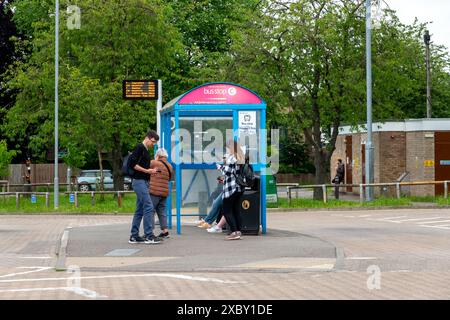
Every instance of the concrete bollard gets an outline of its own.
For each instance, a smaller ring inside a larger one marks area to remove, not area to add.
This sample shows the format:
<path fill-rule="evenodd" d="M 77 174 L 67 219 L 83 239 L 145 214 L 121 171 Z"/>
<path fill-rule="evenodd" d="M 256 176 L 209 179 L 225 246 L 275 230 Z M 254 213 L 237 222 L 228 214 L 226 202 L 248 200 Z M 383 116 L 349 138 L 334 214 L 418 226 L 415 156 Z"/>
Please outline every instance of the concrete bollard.
<path fill-rule="evenodd" d="M 19 209 L 20 196 L 18 192 L 16 192 L 16 208 Z"/>
<path fill-rule="evenodd" d="M 323 202 L 326 203 L 327 203 L 327 190 L 326 185 L 322 185 L 323 197 Z"/>
<path fill-rule="evenodd" d="M 444 184 L 444 198 L 447 199 L 448 199 L 448 182 L 450 181 L 445 181 Z"/>
<path fill-rule="evenodd" d="M 360 204 L 363 204 L 364 202 L 364 192 L 363 185 L 361 184 L 359 185 L 360 199 Z"/>

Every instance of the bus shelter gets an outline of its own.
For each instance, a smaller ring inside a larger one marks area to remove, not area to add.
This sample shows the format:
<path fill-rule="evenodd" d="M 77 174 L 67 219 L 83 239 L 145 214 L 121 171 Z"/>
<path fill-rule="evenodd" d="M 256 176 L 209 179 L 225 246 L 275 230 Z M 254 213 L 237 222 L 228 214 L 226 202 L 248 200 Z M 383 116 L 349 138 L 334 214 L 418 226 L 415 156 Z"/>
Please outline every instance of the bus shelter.
<path fill-rule="evenodd" d="M 254 92 L 240 85 L 229 83 L 208 83 L 199 86 L 175 98 L 164 106 L 159 113 L 161 128 L 161 146 L 168 150 L 169 160 L 175 169 L 175 197 L 177 233 L 181 234 L 181 216 L 205 216 L 209 210 L 213 197 L 217 195 L 221 187 L 218 183 L 217 178 L 220 174 L 215 163 L 222 163 L 222 157 L 225 152 L 225 145 L 230 138 L 241 143 L 243 151 L 248 155 L 256 175 L 259 176 L 259 203 L 261 228 L 262 234 L 266 233 L 266 153 L 267 148 L 266 135 L 266 102 Z M 172 228 L 172 189 L 167 202 L 168 218 L 169 227 Z"/>

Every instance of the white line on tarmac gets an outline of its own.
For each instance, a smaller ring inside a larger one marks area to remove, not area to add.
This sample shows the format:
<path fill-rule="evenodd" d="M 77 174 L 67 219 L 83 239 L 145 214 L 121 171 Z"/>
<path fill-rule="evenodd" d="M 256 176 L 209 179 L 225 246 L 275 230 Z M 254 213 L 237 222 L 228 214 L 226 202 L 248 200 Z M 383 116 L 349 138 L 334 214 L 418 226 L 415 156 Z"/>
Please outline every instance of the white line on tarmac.
<path fill-rule="evenodd" d="M 429 218 L 421 218 L 409 219 L 394 221 L 393 222 L 397 223 L 413 221 L 422 221 L 431 220 L 442 219 L 442 217 L 431 217 Z"/>
<path fill-rule="evenodd" d="M 450 230 L 450 225 L 440 225 L 436 226 L 426 225 L 421 225 L 421 227 L 434 228 L 449 230 Z"/>
<path fill-rule="evenodd" d="M 55 291 L 62 290 L 70 292 L 89 298 L 107 298 L 107 296 L 101 295 L 94 291 L 88 289 L 76 287 L 51 287 L 47 288 L 34 288 L 16 289 L 0 290 L 0 293 L 17 292 L 26 292 L 47 291 Z"/>
<path fill-rule="evenodd" d="M 52 269 L 52 267 L 18 267 L 21 268 L 28 268 L 37 269 L 35 270 L 34 270 L 23 272 L 9 274 L 5 275 L 1 275 L 0 278 L 12 277 L 14 276 L 21 275 L 38 272 L 50 269 Z"/>
<path fill-rule="evenodd" d="M 347 257 L 344 259 L 349 260 L 376 260 L 379 258 L 373 257 Z"/>
<path fill-rule="evenodd" d="M 440 221 L 434 221 L 422 222 L 418 222 L 416 223 L 422 225 L 425 224 L 434 224 L 439 223 L 450 222 L 450 220 L 438 220 Z"/>
<path fill-rule="evenodd" d="M 409 217 L 407 216 L 396 216 L 394 217 L 389 217 L 377 219 L 374 220 L 384 221 L 382 220 L 388 220 L 402 218 Z"/>
<path fill-rule="evenodd" d="M 162 277 L 178 279 L 187 280 L 206 282 L 212 282 L 226 284 L 243 284 L 247 282 L 240 282 L 236 281 L 222 280 L 214 278 L 196 277 L 185 275 L 170 274 L 158 273 L 154 274 L 134 274 L 126 275 L 128 274 L 120 275 L 98 276 L 73 277 L 55 278 L 44 278 L 24 279 L 20 279 L 0 280 L 0 283 L 26 282 L 56 281 L 81 279 L 107 279 L 122 278 L 145 277 Z"/>
<path fill-rule="evenodd" d="M 373 219 L 375 218 L 366 218 L 366 220 L 371 221 L 381 221 L 385 222 L 383 221 L 391 222 L 391 219 L 396 219 L 408 217 L 409 216 L 397 216 L 395 217 L 379 218 Z"/>
<path fill-rule="evenodd" d="M 6 258 L 23 259 L 52 259 L 52 257 L 48 256 L 24 256 L 26 257 L 20 256 L 0 256 L 2 258 Z"/>

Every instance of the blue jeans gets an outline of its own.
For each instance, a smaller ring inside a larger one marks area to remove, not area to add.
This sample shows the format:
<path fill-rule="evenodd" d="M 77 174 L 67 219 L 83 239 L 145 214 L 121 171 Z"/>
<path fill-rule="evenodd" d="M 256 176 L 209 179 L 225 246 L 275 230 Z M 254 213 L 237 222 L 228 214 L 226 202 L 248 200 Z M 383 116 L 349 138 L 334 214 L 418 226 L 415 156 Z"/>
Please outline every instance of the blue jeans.
<path fill-rule="evenodd" d="M 150 196 L 154 207 L 155 212 L 157 213 L 160 226 L 160 229 L 163 230 L 168 229 L 167 218 L 166 207 L 166 203 L 167 197 L 156 196 L 151 194 Z M 155 215 L 153 213 L 153 220 Z"/>
<path fill-rule="evenodd" d="M 144 232 L 145 237 L 153 235 L 153 205 L 150 197 L 149 190 L 149 183 L 147 180 L 139 179 L 133 179 L 132 184 L 133 189 L 136 194 L 136 210 L 133 218 L 131 232 L 131 236 L 137 237 L 139 234 L 139 230 L 141 222 L 143 218 Z"/>
<path fill-rule="evenodd" d="M 210 211 L 206 217 L 205 220 L 208 224 L 211 224 L 216 220 L 223 202 L 222 195 L 223 192 L 221 192 L 213 202 L 212 205 L 212 207 Z"/>

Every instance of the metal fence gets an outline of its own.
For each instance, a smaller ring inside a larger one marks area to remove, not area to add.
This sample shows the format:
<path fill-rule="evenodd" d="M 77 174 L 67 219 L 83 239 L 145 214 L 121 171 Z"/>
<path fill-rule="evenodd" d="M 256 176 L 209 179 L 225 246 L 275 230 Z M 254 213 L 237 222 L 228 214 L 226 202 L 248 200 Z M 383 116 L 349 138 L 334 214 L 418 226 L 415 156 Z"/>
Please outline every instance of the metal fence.
<path fill-rule="evenodd" d="M 401 187 L 424 185 L 433 185 L 444 184 L 444 198 L 448 200 L 449 187 L 450 181 L 420 181 L 418 182 L 402 182 L 384 183 L 362 184 L 342 184 L 338 185 L 338 189 L 348 187 L 359 188 L 359 202 L 363 203 L 365 200 L 364 192 L 366 187 L 395 187 L 396 191 L 396 198 L 401 199 Z M 87 194 L 91 196 L 91 206 L 95 206 L 95 195 L 110 194 L 116 195 L 118 208 L 122 208 L 122 203 L 123 195 L 129 193 L 135 193 L 132 191 L 86 191 L 88 192 L 77 191 L 76 184 L 60 184 L 63 185 L 74 187 L 74 191 L 63 192 L 66 195 L 73 195 L 75 207 L 79 208 L 79 195 L 85 195 Z M 323 202 L 327 204 L 328 196 L 328 189 L 337 187 L 333 184 L 309 185 L 302 185 L 294 183 L 278 183 L 276 187 L 286 187 L 288 202 L 291 205 L 293 191 L 304 189 L 312 189 L 321 188 L 323 195 Z M 19 209 L 20 205 L 20 197 L 33 195 L 36 196 L 44 196 L 46 207 L 49 207 L 49 198 L 52 193 L 54 193 L 49 191 L 53 188 L 53 184 L 48 183 L 44 184 L 30 184 L 36 186 L 47 186 L 47 192 L 34 192 L 30 191 L 20 192 L 0 192 L 0 196 L 15 196 L 16 200 L 16 208 Z M 3 182 L 3 186 L 8 186 L 7 181 L 0 181 L 0 187 Z"/>
<path fill-rule="evenodd" d="M 78 196 L 81 194 L 81 195 L 86 194 L 90 194 L 91 196 L 91 206 L 95 206 L 95 195 L 98 194 L 116 194 L 117 196 L 117 200 L 118 208 L 122 207 L 122 194 L 133 193 L 134 195 L 134 191 L 94 191 L 82 192 L 76 191 L 74 192 L 66 192 L 63 194 L 73 194 L 74 196 L 74 203 L 76 208 L 80 207 L 79 206 Z"/>
<path fill-rule="evenodd" d="M 323 195 L 323 202 L 326 203 L 328 198 L 327 191 L 328 188 L 334 188 L 337 186 L 339 189 L 349 187 L 355 188 L 359 188 L 360 203 L 363 203 L 365 200 L 364 192 L 366 187 L 395 187 L 396 191 L 396 198 L 399 199 L 401 198 L 401 190 L 402 186 L 406 187 L 407 186 L 432 185 L 444 185 L 444 198 L 448 200 L 448 192 L 450 181 L 420 181 L 416 182 L 400 182 L 384 183 L 362 184 L 341 184 L 337 185 L 333 184 L 311 185 L 301 185 L 287 186 L 287 195 L 289 204 L 291 204 L 292 194 L 292 190 L 306 189 L 310 189 L 321 188 Z"/>
<path fill-rule="evenodd" d="M 129 193 L 135 193 L 132 191 L 93 191 L 85 192 L 76 191 L 72 192 L 64 192 L 65 195 L 74 195 L 74 203 L 76 208 L 80 207 L 79 206 L 79 195 L 88 194 L 91 196 L 91 206 L 95 206 L 95 195 L 110 194 L 117 195 L 117 202 L 118 208 L 121 208 L 122 206 L 123 195 Z M 16 200 L 16 209 L 20 208 L 21 197 L 27 196 L 31 197 L 43 196 L 45 197 L 45 206 L 49 209 L 49 203 L 50 195 L 54 194 L 51 192 L 0 192 L 0 197 L 9 197 L 14 196 Z"/>

